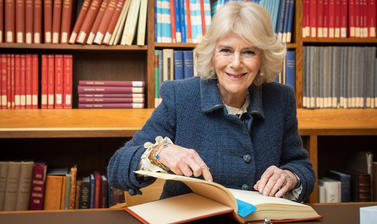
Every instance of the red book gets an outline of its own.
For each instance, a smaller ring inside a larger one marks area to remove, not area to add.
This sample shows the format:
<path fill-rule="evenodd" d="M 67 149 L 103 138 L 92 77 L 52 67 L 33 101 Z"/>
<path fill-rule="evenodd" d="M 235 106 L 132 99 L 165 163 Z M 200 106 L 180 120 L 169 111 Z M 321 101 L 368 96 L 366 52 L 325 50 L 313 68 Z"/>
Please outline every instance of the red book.
<path fill-rule="evenodd" d="M 0 54 L 0 63 L 1 67 L 0 74 L 0 84 L 1 88 L 0 95 L 1 100 L 0 109 L 6 109 L 7 100 L 6 97 L 7 97 L 6 92 L 7 74 L 7 68 L 6 70 L 7 65 L 6 56 L 5 54 Z"/>
<path fill-rule="evenodd" d="M 15 101 L 15 109 L 20 109 L 21 107 L 21 102 L 20 104 L 21 98 L 20 100 L 21 96 L 21 59 L 19 54 L 16 54 L 15 57 L 15 93 L 15 97 L 14 95 Z"/>
<path fill-rule="evenodd" d="M 14 38 L 15 34 L 15 0 L 6 0 L 5 3 L 5 42 L 10 43 L 11 43 L 15 42 Z"/>
<path fill-rule="evenodd" d="M 188 39 L 188 43 L 192 43 L 192 33 L 191 20 L 190 5 L 190 1 L 188 0 L 186 0 L 185 5 L 185 9 L 187 13 L 187 31 Z"/>
<path fill-rule="evenodd" d="M 176 28 L 175 13 L 174 0 L 170 0 L 170 13 L 171 27 L 172 43 L 176 43 L 177 42 L 176 35 Z"/>
<path fill-rule="evenodd" d="M 334 37 L 336 38 L 340 38 L 341 19 L 341 0 L 335 0 L 335 15 L 334 32 Z"/>
<path fill-rule="evenodd" d="M 119 109 L 123 108 L 126 109 L 130 109 L 135 108 L 133 109 L 140 108 L 144 108 L 144 104 L 142 103 L 103 103 L 102 104 L 98 103 L 84 103 L 86 104 L 80 103 L 79 106 L 79 108 L 84 109 L 96 109 L 100 108 L 107 109 L 114 109 L 119 108 Z"/>
<path fill-rule="evenodd" d="M 303 13 L 302 30 L 303 38 L 311 37 L 310 36 L 310 12 L 309 8 L 310 10 L 310 1 L 308 0 L 303 0 Z"/>
<path fill-rule="evenodd" d="M 63 99 L 63 108 L 66 109 L 71 109 L 72 107 L 72 87 L 73 65 L 72 67 L 73 61 L 73 56 L 71 55 L 65 55 L 63 56 L 64 60 L 64 73 L 63 71 L 64 76 L 64 80 Z"/>
<path fill-rule="evenodd" d="M 16 42 L 19 43 L 24 43 L 25 24 L 25 1 L 23 0 L 16 0 Z"/>
<path fill-rule="evenodd" d="M 200 0 L 200 8 L 201 14 L 202 30 L 202 35 L 204 38 L 204 36 L 206 32 L 206 28 L 205 15 L 204 0 Z"/>
<path fill-rule="evenodd" d="M 55 64 L 54 55 L 47 55 L 48 62 L 48 66 L 47 91 L 47 108 L 49 109 L 53 109 L 55 104 L 55 100 L 54 96 L 55 92 L 54 85 L 55 87 L 55 79 L 54 81 L 55 75 Z"/>
<path fill-rule="evenodd" d="M 0 43 L 4 42 L 3 41 L 4 25 L 3 27 L 4 23 L 4 13 L 3 15 L 4 4 L 3 0 L 0 0 Z M 1 108 L 1 103 L 0 106 Z M 1 102 L 1 98 L 0 100 Z"/>
<path fill-rule="evenodd" d="M 88 35 L 96 17 L 100 6 L 102 2 L 102 0 L 93 0 L 89 8 L 79 32 L 76 42 L 79 43 L 83 44 L 87 38 Z"/>
<path fill-rule="evenodd" d="M 82 86 L 116 86 L 133 87 L 144 87 L 144 81 L 103 81 L 85 80 L 79 80 L 79 85 Z"/>
<path fill-rule="evenodd" d="M 347 11 L 348 5 L 348 1 L 346 0 L 341 0 L 341 15 L 340 30 L 340 34 L 341 38 L 346 38 L 347 36 L 347 32 L 348 26 L 347 28 L 348 13 L 348 9 Z"/>
<path fill-rule="evenodd" d="M 48 55 L 42 55 L 41 70 L 41 109 L 47 109 L 48 97 L 48 87 L 47 89 L 48 83 Z"/>
<path fill-rule="evenodd" d="M 360 0 L 354 0 L 354 5 L 355 9 L 354 7 L 355 19 L 355 36 L 356 38 L 360 38 L 361 36 L 360 30 L 362 29 L 360 29 L 361 23 L 361 13 Z"/>
<path fill-rule="evenodd" d="M 43 210 L 44 198 L 45 187 L 46 179 L 47 165 L 43 163 L 35 163 L 33 169 L 32 181 L 31 192 L 29 210 Z"/>
<path fill-rule="evenodd" d="M 25 13 L 25 41 L 28 45 L 29 44 L 33 43 L 33 22 L 34 18 L 33 13 L 33 0 L 25 0 L 25 8 L 26 6 Z"/>
<path fill-rule="evenodd" d="M 309 15 L 310 21 L 310 25 L 309 23 L 310 31 L 310 37 L 315 38 L 317 37 L 317 32 L 316 34 L 317 28 L 317 23 L 316 19 L 317 13 L 317 0 L 311 0 L 310 3 L 310 17 Z"/>
<path fill-rule="evenodd" d="M 72 16 L 73 0 L 63 0 L 62 10 L 61 29 L 61 38 L 60 43 L 65 44 L 69 43 L 68 42 L 68 38 L 71 30 Z"/>
<path fill-rule="evenodd" d="M 323 0 L 323 30 L 322 37 L 324 38 L 328 38 L 329 34 L 328 33 L 329 27 L 328 29 L 329 15 L 329 10 L 328 5 L 329 7 L 329 3 L 328 1 L 330 0 Z"/>
<path fill-rule="evenodd" d="M 13 54 L 11 54 L 10 63 L 10 69 L 11 73 L 10 74 L 11 76 L 9 80 L 10 80 L 9 85 L 9 97 L 10 101 L 8 101 L 8 104 L 10 109 L 14 109 L 15 105 L 15 55 Z"/>
<path fill-rule="evenodd" d="M 124 6 L 125 0 L 119 0 L 117 3 L 115 10 L 108 26 L 104 34 L 104 37 L 100 36 L 102 35 L 97 32 L 95 40 L 95 43 L 100 44 L 100 43 L 109 44 L 110 40 L 111 37 L 113 33 L 117 23 L 120 15 Z M 103 41 L 102 40 L 103 37 Z"/>
<path fill-rule="evenodd" d="M 101 44 L 102 42 L 103 37 L 112 19 L 112 18 L 115 14 L 115 9 L 117 6 L 118 0 L 110 0 L 107 6 L 101 21 L 100 22 L 98 27 L 94 33 L 91 32 L 88 39 L 88 44 L 92 44 L 91 43 L 90 41 L 93 36 L 93 42 L 97 44 Z M 96 29 L 91 29 L 94 30 Z"/>
<path fill-rule="evenodd" d="M 32 55 L 30 54 L 26 54 L 26 66 L 25 73 L 26 75 L 25 80 L 26 86 L 25 90 L 26 102 L 26 109 L 31 109 L 32 107 L 32 86 L 33 82 L 32 78 L 33 72 L 33 68 Z"/>
<path fill-rule="evenodd" d="M 317 35 L 320 39 L 321 38 L 323 37 L 324 19 L 325 18 L 324 13 L 324 0 L 316 0 L 318 1 L 317 8 L 317 17 L 316 15 L 317 21 Z"/>
<path fill-rule="evenodd" d="M 366 31 L 367 23 L 366 19 L 367 13 L 366 4 L 366 0 L 360 0 L 359 13 L 360 11 L 360 37 L 362 38 L 366 38 L 367 36 L 367 29 Z"/>
<path fill-rule="evenodd" d="M 52 41 L 52 22 L 53 10 L 52 12 L 53 7 L 53 5 L 52 7 L 53 1 L 51 0 L 45 0 L 43 1 L 44 5 L 44 35 L 45 33 L 44 43 L 51 43 Z"/>
<path fill-rule="evenodd" d="M 128 93 L 123 94 L 79 94 L 79 98 L 144 98 L 144 94 L 142 93 Z"/>
<path fill-rule="evenodd" d="M 53 13 L 52 32 L 52 43 L 57 44 L 59 43 L 60 35 L 61 20 L 62 10 L 62 0 L 54 0 L 53 3 Z"/>
<path fill-rule="evenodd" d="M 21 54 L 20 56 L 21 60 L 21 75 L 20 79 L 21 83 L 20 82 L 21 87 L 20 98 L 20 107 L 21 109 L 25 109 L 26 105 L 26 59 L 25 54 Z"/>
<path fill-rule="evenodd" d="M 101 87 L 97 86 L 93 87 L 87 86 L 78 86 L 78 93 L 80 94 L 84 94 L 91 93 L 95 94 L 100 93 L 98 94 L 109 93 L 142 93 L 144 92 L 144 88 L 140 87 L 106 87 Z"/>
<path fill-rule="evenodd" d="M 368 7 L 369 11 L 368 13 L 369 23 L 369 27 L 368 36 L 372 38 L 376 38 L 376 19 L 377 10 L 376 6 L 377 1 L 375 0 L 368 0 Z"/>
<path fill-rule="evenodd" d="M 349 14 L 348 19 L 349 17 L 348 25 L 349 23 L 349 37 L 354 38 L 356 37 L 355 30 L 355 0 L 349 0 L 348 10 Z"/>
<path fill-rule="evenodd" d="M 102 179 L 101 174 L 97 171 L 95 171 L 93 172 L 94 176 L 94 182 L 95 180 L 94 187 L 94 200 L 93 207 L 96 208 L 100 208 L 101 201 L 102 185 Z"/>
<path fill-rule="evenodd" d="M 33 54 L 32 57 L 32 108 L 34 109 L 38 109 L 38 98 L 39 80 L 38 74 L 39 72 L 39 65 L 38 56 L 37 54 Z"/>
<path fill-rule="evenodd" d="M 63 73 L 64 68 L 63 59 L 63 55 L 55 55 L 55 78 L 54 76 L 55 82 L 55 103 L 54 105 L 55 109 L 62 109 L 63 107 L 63 89 L 64 83 L 63 85 L 64 80 Z"/>
<path fill-rule="evenodd" d="M 82 104 L 89 103 L 100 103 L 98 104 L 107 103 L 144 103 L 144 98 L 104 98 L 84 97 L 79 97 L 79 103 L 84 103 Z"/>
<path fill-rule="evenodd" d="M 42 0 L 34 0 L 34 13 L 33 19 L 34 17 L 33 23 L 33 27 L 34 43 L 39 44 L 41 43 L 42 24 Z"/>
<path fill-rule="evenodd" d="M 79 14 L 77 18 L 71 34 L 69 41 L 70 44 L 74 44 L 76 40 L 78 34 L 80 30 L 85 18 L 88 11 L 89 5 L 91 4 L 91 0 L 84 0 L 82 7 Z"/>
<path fill-rule="evenodd" d="M 95 35 L 97 32 L 101 23 L 101 21 L 104 21 L 104 16 L 110 2 L 110 0 L 103 0 L 97 14 L 93 24 L 91 28 L 89 33 L 87 34 L 88 36 L 86 43 L 87 44 L 92 44 L 94 40 L 95 36 Z M 107 22 L 109 22 L 108 20 Z"/>
<path fill-rule="evenodd" d="M 329 21 L 328 23 L 329 29 L 329 38 L 334 38 L 335 36 L 335 12 L 336 14 L 335 5 L 335 0 L 329 0 L 329 18 L 328 16 Z"/>

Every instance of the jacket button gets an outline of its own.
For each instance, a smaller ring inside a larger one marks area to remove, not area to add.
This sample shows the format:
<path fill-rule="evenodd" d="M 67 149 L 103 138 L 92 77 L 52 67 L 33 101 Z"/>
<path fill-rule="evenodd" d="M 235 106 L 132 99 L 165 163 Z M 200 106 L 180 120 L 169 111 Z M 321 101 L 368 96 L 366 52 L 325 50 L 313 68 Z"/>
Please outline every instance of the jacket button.
<path fill-rule="evenodd" d="M 136 193 L 134 189 L 128 189 L 128 193 L 132 196 L 137 194 Z"/>
<path fill-rule="evenodd" d="M 249 186 L 247 184 L 243 184 L 241 188 L 243 190 L 249 190 Z"/>
<path fill-rule="evenodd" d="M 251 160 L 251 156 L 248 154 L 244 155 L 243 155 L 242 159 L 243 157 L 243 159 L 246 163 L 250 163 Z"/>

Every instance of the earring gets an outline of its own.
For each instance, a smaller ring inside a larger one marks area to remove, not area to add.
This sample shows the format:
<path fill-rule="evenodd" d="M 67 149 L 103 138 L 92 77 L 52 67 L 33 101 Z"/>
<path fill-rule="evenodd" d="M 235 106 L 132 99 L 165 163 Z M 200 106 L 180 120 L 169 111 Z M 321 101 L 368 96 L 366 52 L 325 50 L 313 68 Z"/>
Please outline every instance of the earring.
<path fill-rule="evenodd" d="M 264 73 L 262 72 L 259 73 L 260 76 L 264 76 Z"/>

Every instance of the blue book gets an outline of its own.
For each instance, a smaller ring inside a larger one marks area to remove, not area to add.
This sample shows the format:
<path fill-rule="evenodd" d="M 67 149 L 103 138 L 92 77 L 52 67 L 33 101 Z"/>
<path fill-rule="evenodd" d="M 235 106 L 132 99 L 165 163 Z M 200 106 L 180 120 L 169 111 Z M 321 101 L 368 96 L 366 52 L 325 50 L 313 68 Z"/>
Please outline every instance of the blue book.
<path fill-rule="evenodd" d="M 291 43 L 292 36 L 293 30 L 292 31 L 293 21 L 294 8 L 295 1 L 293 0 L 289 0 L 290 6 L 288 15 L 288 19 L 287 36 L 287 42 L 290 43 Z"/>
<path fill-rule="evenodd" d="M 286 9 L 286 0 L 281 0 L 280 3 L 279 9 L 279 13 L 277 27 L 277 33 L 280 38 L 281 39 L 282 39 L 284 26 L 284 17 Z"/>
<path fill-rule="evenodd" d="M 185 11 L 186 11 L 184 7 L 184 1 L 186 0 L 179 0 L 180 15 L 179 13 L 181 24 L 182 41 L 182 43 L 187 43 L 187 30 L 186 26 L 187 26 L 186 18 L 185 14 L 186 15 Z"/>
<path fill-rule="evenodd" d="M 341 172 L 332 170 L 330 170 L 327 175 L 327 177 L 337 180 L 341 182 L 341 202 L 351 202 L 351 175 L 346 173 Z"/>
<path fill-rule="evenodd" d="M 156 0 L 159 1 L 159 2 L 157 14 L 157 22 L 161 24 L 158 25 L 161 27 L 161 31 L 159 37 L 160 37 L 160 41 L 158 42 L 167 43 L 171 43 L 172 39 L 171 32 L 171 28 L 170 11 L 169 0 Z"/>
<path fill-rule="evenodd" d="M 183 51 L 179 50 L 174 50 L 174 78 L 175 80 L 184 79 L 183 62 Z"/>
<path fill-rule="evenodd" d="M 296 92 L 296 53 L 293 49 L 292 51 L 287 51 L 287 53 L 285 61 L 286 66 L 285 79 L 285 84 L 292 87 L 295 92 Z"/>
<path fill-rule="evenodd" d="M 94 208 L 94 197 L 95 181 L 94 174 L 90 174 L 90 201 L 89 199 L 90 203 L 90 208 Z"/>
<path fill-rule="evenodd" d="M 283 42 L 287 42 L 288 25 L 288 21 L 290 9 L 294 6 L 291 3 L 290 5 L 291 1 L 292 0 L 285 0 L 286 2 L 286 8 L 284 17 L 283 34 Z"/>
<path fill-rule="evenodd" d="M 181 19 L 180 12 L 179 1 L 181 0 L 174 0 L 174 13 L 176 33 L 176 39 L 177 43 L 181 43 L 182 41 L 181 22 L 182 24 Z"/>
<path fill-rule="evenodd" d="M 207 33 L 210 26 L 211 22 L 211 7 L 210 0 L 204 0 L 204 7 L 205 23 L 206 31 Z"/>
<path fill-rule="evenodd" d="M 183 52 L 183 57 L 184 65 L 183 63 L 184 77 L 185 79 L 191 77 L 193 77 L 193 51 L 191 50 L 186 50 L 184 51 Z"/>

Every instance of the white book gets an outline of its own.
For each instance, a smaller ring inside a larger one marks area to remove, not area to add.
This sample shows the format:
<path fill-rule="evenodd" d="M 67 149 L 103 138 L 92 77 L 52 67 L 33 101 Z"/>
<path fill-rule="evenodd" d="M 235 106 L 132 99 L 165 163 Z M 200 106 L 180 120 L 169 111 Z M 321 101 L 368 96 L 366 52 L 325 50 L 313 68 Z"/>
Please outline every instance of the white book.
<path fill-rule="evenodd" d="M 136 25 L 138 18 L 139 11 L 140 7 L 141 0 L 132 0 L 132 1 L 126 21 L 123 31 L 122 39 L 120 44 L 123 45 L 131 45 L 135 35 Z"/>
<path fill-rule="evenodd" d="M 148 0 L 141 0 L 140 10 L 139 17 L 138 27 L 137 40 L 137 45 L 145 45 L 145 38 L 146 28 L 147 16 Z"/>

